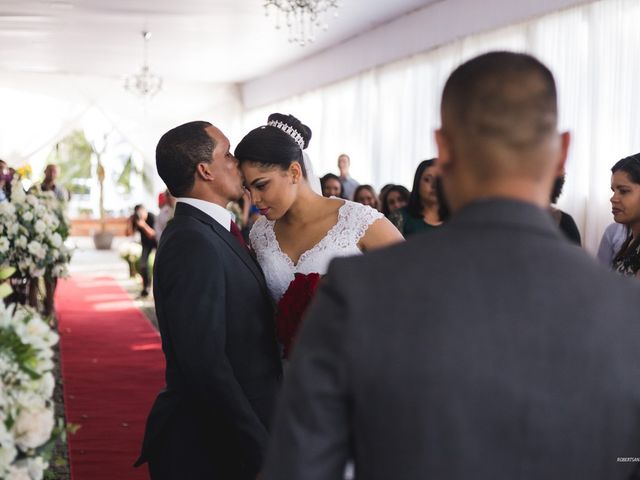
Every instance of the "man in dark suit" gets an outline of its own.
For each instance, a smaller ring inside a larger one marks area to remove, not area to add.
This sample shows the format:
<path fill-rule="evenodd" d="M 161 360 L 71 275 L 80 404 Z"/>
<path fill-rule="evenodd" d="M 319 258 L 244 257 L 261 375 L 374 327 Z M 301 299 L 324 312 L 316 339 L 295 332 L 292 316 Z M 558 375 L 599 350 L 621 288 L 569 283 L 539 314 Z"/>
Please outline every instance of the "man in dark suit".
<path fill-rule="evenodd" d="M 272 408 L 281 378 L 281 367 L 274 329 L 273 308 L 262 273 L 244 244 L 236 237 L 238 230 L 224 205 L 243 196 L 242 178 L 235 159 L 229 150 L 229 141 L 217 128 L 206 122 L 191 122 L 168 131 L 157 145 L 156 158 L 158 173 L 177 200 L 175 215 L 163 233 L 154 264 L 154 293 L 156 310 L 166 362 L 166 387 L 158 396 L 150 412 L 141 456 L 137 465 L 148 461 L 152 479 L 190 480 L 201 479 L 245 480 L 255 479 L 262 466 Z"/>
<path fill-rule="evenodd" d="M 360 257 L 334 261 L 306 320 L 289 369 L 263 477 L 268 480 L 341 479 L 347 459 L 354 458 L 356 478 L 371 480 L 626 479 L 635 465 L 623 458 L 640 457 L 640 289 L 632 280 L 619 278 L 597 265 L 585 252 L 565 241 L 546 210 L 553 181 L 563 169 L 570 137 L 557 131 L 556 87 L 551 72 L 531 56 L 497 51 L 475 58 L 456 69 L 445 84 L 441 106 L 442 126 L 436 133 L 442 181 L 454 217 L 443 227 L 399 246 Z M 381 282 L 387 276 L 400 274 L 403 282 Z"/>

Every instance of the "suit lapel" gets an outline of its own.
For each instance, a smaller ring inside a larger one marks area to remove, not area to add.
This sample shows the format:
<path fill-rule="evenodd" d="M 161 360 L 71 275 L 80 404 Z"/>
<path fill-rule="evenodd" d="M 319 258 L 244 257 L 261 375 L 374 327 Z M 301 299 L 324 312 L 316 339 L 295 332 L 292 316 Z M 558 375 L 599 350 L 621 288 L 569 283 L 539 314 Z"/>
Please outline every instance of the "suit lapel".
<path fill-rule="evenodd" d="M 175 215 L 185 215 L 194 217 L 210 226 L 214 233 L 222 239 L 230 248 L 242 260 L 252 273 L 266 294 L 270 298 L 263 273 L 256 261 L 234 236 L 210 216 L 199 209 L 185 203 L 179 202 L 176 206 Z"/>
<path fill-rule="evenodd" d="M 247 249 L 229 232 L 216 222 L 214 220 L 214 224 L 210 224 L 214 232 L 235 252 L 252 272 L 265 291 L 266 291 L 266 285 L 263 273 L 262 272 L 255 260 L 249 253 Z"/>

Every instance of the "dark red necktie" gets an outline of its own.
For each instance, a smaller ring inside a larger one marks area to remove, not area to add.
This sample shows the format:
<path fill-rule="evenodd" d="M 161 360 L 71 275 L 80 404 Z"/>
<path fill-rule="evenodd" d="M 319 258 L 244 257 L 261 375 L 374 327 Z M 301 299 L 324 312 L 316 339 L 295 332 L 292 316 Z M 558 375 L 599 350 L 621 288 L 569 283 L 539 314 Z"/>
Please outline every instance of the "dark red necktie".
<path fill-rule="evenodd" d="M 233 221 L 231 221 L 230 232 L 238 241 L 243 247 L 244 248 L 248 250 L 248 246 L 247 246 L 240 230 L 236 223 Z"/>

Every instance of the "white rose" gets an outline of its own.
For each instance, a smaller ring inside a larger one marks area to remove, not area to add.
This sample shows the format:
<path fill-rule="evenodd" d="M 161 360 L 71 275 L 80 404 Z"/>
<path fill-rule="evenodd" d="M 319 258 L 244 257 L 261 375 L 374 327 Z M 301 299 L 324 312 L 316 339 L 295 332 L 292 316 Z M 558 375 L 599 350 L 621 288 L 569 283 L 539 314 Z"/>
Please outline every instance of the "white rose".
<path fill-rule="evenodd" d="M 55 380 L 53 374 L 50 372 L 46 372 L 40 379 L 32 381 L 32 385 L 36 392 L 44 397 L 48 399 L 52 397 L 55 387 Z"/>
<path fill-rule="evenodd" d="M 40 203 L 37 205 L 35 205 L 34 211 L 38 217 L 42 217 L 46 215 L 48 210 L 46 206 L 44 204 Z"/>
<path fill-rule="evenodd" d="M 32 221 L 34 217 L 32 212 L 28 211 L 22 215 L 23 220 L 27 222 L 31 222 Z"/>
<path fill-rule="evenodd" d="M 27 458 L 27 466 L 30 477 L 33 480 L 42 480 L 44 472 L 48 467 L 48 463 L 44 461 L 43 457 L 37 457 L 33 458 Z"/>
<path fill-rule="evenodd" d="M 52 269 L 52 276 L 56 278 L 67 278 L 68 276 L 68 271 L 65 264 L 59 264 L 55 265 Z"/>
<path fill-rule="evenodd" d="M 47 226 L 44 221 L 40 220 L 37 220 L 34 226 L 36 233 L 41 234 L 46 230 Z"/>
<path fill-rule="evenodd" d="M 0 475 L 7 470 L 14 460 L 17 454 L 17 451 L 14 445 L 13 438 L 11 434 L 7 430 L 4 423 L 4 419 L 0 424 Z"/>
<path fill-rule="evenodd" d="M 9 249 L 10 244 L 8 239 L 5 237 L 0 237 L 0 253 L 6 253 Z"/>
<path fill-rule="evenodd" d="M 50 237 L 50 242 L 52 246 L 56 248 L 60 248 L 62 245 L 62 238 L 60 234 L 56 232 Z"/>
<path fill-rule="evenodd" d="M 0 215 L 6 215 L 11 216 L 15 214 L 15 207 L 12 203 L 8 202 L 0 202 Z"/>
<path fill-rule="evenodd" d="M 39 409 L 25 409 L 20 412 L 13 427 L 16 445 L 22 450 L 34 449 L 44 444 L 50 439 L 55 423 L 53 409 L 41 408 Z"/>
<path fill-rule="evenodd" d="M 25 236 L 19 236 L 15 243 L 18 248 L 22 248 L 23 249 L 27 248 L 28 240 Z"/>
<path fill-rule="evenodd" d="M 28 203 L 34 206 L 38 204 L 39 202 L 37 197 L 33 195 L 27 195 L 26 199 L 27 203 Z"/>
<path fill-rule="evenodd" d="M 37 241 L 34 240 L 30 242 L 29 243 L 27 247 L 29 252 L 37 258 L 42 259 L 46 256 L 46 252 L 41 243 Z"/>
<path fill-rule="evenodd" d="M 7 232 L 10 236 L 14 236 L 18 233 L 19 225 L 17 222 L 12 224 L 7 227 Z"/>
<path fill-rule="evenodd" d="M 26 390 L 22 389 L 18 389 L 13 392 L 13 397 L 16 408 L 20 411 L 39 411 L 45 409 L 46 405 L 46 400 L 33 392 Z"/>
<path fill-rule="evenodd" d="M 20 182 L 16 181 L 12 183 L 12 189 L 11 202 L 15 204 L 20 204 L 24 202 L 26 198 L 26 195 L 24 191 Z"/>
<path fill-rule="evenodd" d="M 27 343 L 37 347 L 48 346 L 47 340 L 51 334 L 51 329 L 46 322 L 45 322 L 38 316 L 34 316 L 28 320 L 26 324 L 24 323 L 16 328 L 16 332 L 20 337 L 23 343 Z"/>
<path fill-rule="evenodd" d="M 9 470 L 8 474 L 5 478 L 8 480 L 32 480 L 30 477 L 28 468 L 26 462 L 20 461 L 22 462 L 16 462 L 16 465 L 13 465 Z"/>
<path fill-rule="evenodd" d="M 0 478 L 5 478 L 1 476 L 3 472 L 7 471 L 17 455 L 17 451 L 13 444 L 7 444 L 5 447 L 4 443 L 0 448 Z"/>

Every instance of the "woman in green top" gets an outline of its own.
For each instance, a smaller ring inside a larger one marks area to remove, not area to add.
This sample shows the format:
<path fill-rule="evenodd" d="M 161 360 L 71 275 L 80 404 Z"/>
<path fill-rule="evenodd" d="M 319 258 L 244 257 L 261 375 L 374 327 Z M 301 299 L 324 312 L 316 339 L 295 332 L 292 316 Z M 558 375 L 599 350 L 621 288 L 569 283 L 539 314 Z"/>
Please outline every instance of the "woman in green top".
<path fill-rule="evenodd" d="M 439 204 L 436 192 L 436 172 L 435 159 L 423 160 L 418 166 L 415 173 L 413 185 L 408 205 L 393 213 L 390 219 L 405 237 L 437 227 L 442 223 L 439 212 Z"/>

